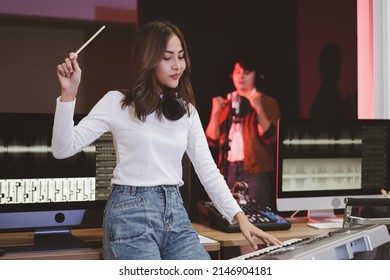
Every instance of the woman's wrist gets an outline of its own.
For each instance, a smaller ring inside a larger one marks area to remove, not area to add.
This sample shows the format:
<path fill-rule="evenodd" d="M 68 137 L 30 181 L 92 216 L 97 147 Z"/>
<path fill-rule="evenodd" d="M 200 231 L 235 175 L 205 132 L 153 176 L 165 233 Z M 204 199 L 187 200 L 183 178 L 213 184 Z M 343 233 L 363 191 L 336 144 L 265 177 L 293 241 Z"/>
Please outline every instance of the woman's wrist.
<path fill-rule="evenodd" d="M 247 217 L 243 211 L 241 211 L 237 213 L 234 217 L 239 224 L 243 222 L 247 222 L 249 221 Z"/>
<path fill-rule="evenodd" d="M 63 102 L 71 102 L 76 99 L 77 92 L 75 93 L 71 93 L 62 91 L 61 94 L 61 96 L 60 101 Z"/>
<path fill-rule="evenodd" d="M 61 96 L 60 101 L 63 102 L 71 102 L 75 100 L 75 97 Z"/>

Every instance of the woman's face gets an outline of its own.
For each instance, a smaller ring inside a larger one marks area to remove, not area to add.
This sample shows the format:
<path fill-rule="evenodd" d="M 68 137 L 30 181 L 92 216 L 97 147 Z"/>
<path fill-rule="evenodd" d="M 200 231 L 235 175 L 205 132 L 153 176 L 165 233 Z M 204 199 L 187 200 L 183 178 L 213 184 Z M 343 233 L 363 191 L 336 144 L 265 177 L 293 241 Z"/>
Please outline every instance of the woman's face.
<path fill-rule="evenodd" d="M 174 34 L 168 41 L 166 47 L 163 58 L 158 64 L 155 70 L 156 77 L 162 88 L 166 87 L 171 88 L 176 88 L 183 73 L 186 67 L 186 62 L 184 56 L 184 51 L 180 39 Z"/>
<path fill-rule="evenodd" d="M 248 91 L 253 89 L 255 85 L 255 71 L 250 71 L 243 69 L 239 63 L 236 63 L 233 70 L 232 77 L 233 83 L 237 91 L 238 90 Z"/>

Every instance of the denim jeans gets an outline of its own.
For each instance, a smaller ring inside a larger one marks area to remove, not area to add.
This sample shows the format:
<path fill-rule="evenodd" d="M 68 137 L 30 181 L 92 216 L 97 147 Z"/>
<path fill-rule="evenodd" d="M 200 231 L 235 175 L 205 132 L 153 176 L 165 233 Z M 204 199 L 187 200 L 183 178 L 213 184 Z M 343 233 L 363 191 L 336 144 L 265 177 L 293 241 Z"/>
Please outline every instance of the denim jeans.
<path fill-rule="evenodd" d="M 143 260 L 159 259 L 170 260 L 209 259 L 211 258 L 200 243 L 197 232 L 193 228 L 184 207 L 178 186 L 165 185 L 150 187 L 136 187 L 130 186 L 114 185 L 106 206 L 103 225 L 104 229 L 103 248 L 103 255 L 104 259 L 120 259 L 128 260 L 132 259 Z"/>

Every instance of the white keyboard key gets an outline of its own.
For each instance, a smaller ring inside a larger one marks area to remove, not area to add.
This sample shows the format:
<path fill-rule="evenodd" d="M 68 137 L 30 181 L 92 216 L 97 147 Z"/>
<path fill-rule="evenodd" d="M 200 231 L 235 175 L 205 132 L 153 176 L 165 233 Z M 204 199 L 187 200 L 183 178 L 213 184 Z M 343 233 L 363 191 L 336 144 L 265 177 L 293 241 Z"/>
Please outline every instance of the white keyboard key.
<path fill-rule="evenodd" d="M 259 250 L 254 251 L 240 256 L 231 259 L 234 260 L 244 260 L 248 258 L 258 256 L 265 253 L 269 252 L 278 248 L 280 248 L 284 246 L 287 246 L 296 242 L 298 242 L 302 240 L 303 239 L 294 238 L 284 241 L 283 242 L 284 245 L 280 246 L 276 246 L 274 245 L 263 248 Z"/>

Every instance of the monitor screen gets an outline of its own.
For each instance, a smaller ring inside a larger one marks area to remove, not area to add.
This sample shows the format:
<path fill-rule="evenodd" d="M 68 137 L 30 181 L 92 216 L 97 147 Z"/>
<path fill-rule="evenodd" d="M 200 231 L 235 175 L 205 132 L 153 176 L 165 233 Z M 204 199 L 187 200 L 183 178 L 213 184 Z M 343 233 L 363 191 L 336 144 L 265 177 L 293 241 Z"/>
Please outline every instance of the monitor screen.
<path fill-rule="evenodd" d="M 54 114 L 38 113 L 0 113 L 0 232 L 4 231 L 9 232 L 27 230 L 42 233 L 47 233 L 63 231 L 69 233 L 71 229 L 101 227 L 102 225 L 104 207 L 110 190 L 110 181 L 115 163 L 115 156 L 110 135 L 104 135 L 96 141 L 77 154 L 67 159 L 55 159 L 52 154 L 51 143 Z M 76 124 L 84 115 L 76 114 L 74 120 Z"/>
<path fill-rule="evenodd" d="M 335 209 L 345 209 L 344 197 L 381 197 L 380 190 L 387 188 L 389 182 L 389 158 L 390 120 L 366 120 L 358 119 L 348 120 L 288 119 L 279 119 L 277 131 L 277 190 L 276 203 L 278 211 L 294 211 L 307 210 L 310 216 L 316 213 L 333 213 Z"/>

